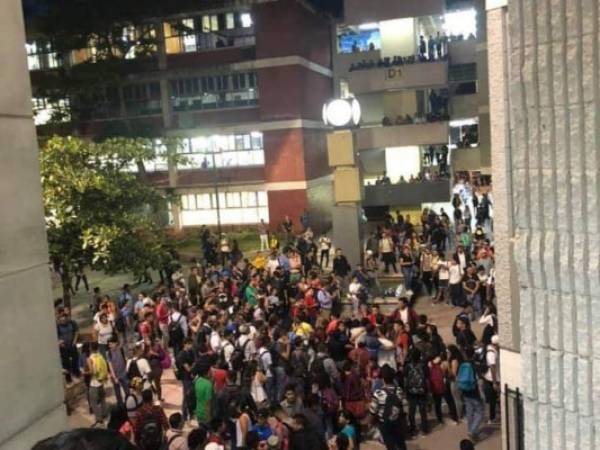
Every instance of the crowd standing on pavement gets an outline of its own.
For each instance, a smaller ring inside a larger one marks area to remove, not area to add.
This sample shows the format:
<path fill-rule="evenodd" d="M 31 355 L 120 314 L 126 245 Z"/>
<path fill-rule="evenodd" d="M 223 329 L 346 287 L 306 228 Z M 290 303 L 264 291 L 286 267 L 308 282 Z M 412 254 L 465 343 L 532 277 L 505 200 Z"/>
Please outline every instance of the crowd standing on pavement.
<path fill-rule="evenodd" d="M 497 417 L 499 385 L 498 343 L 494 282 L 494 250 L 491 240 L 489 215 L 479 214 L 467 225 L 464 214 L 453 222 L 444 211 L 424 210 L 417 224 L 409 216 L 389 215 L 365 240 L 364 261 L 353 267 L 328 236 L 316 237 L 303 219 L 296 228 L 288 216 L 282 225 L 281 233 L 272 233 L 263 221 L 257 228 L 262 251 L 252 258 L 243 256 L 237 243 L 204 227 L 201 231 L 201 254 L 185 272 L 177 261 L 167 277 L 151 291 L 135 293 L 125 284 L 116 299 L 94 291 L 93 341 L 80 344 L 79 328 L 67 308 L 59 306 L 56 312 L 60 353 L 66 380 L 83 376 L 87 387 L 89 406 L 98 426 L 116 431 L 141 450 L 295 449 L 357 449 L 368 439 L 380 440 L 387 449 L 406 449 L 406 441 L 432 432 L 431 409 L 436 423 L 466 421 L 470 440 L 480 439 L 485 416 L 492 423 Z M 451 342 L 445 342 L 427 316 L 417 312 L 420 303 L 429 301 L 441 308 L 458 307 Z M 172 369 L 182 389 L 180 411 L 167 417 L 163 409 L 162 380 L 164 371 Z M 116 405 L 106 404 L 109 385 L 115 391 Z M 472 321 L 480 321 L 483 330 L 480 336 L 473 334 Z M 398 285 L 386 289 L 381 278 L 393 272 L 387 279 Z M 382 305 L 377 299 L 392 297 L 395 305 Z M 454 206 L 464 211 L 458 196 Z"/>

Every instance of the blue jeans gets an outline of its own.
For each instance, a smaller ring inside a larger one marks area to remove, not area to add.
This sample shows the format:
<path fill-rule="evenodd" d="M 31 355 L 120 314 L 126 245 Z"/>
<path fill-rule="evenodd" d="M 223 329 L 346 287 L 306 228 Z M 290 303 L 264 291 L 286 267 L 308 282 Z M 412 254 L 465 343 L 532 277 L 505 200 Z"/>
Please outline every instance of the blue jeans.
<path fill-rule="evenodd" d="M 473 319 L 478 319 L 482 314 L 482 301 L 481 296 L 478 294 L 480 293 L 476 293 L 472 295 L 466 294 L 467 303 L 471 304 L 471 305 L 473 309 Z"/>
<path fill-rule="evenodd" d="M 401 267 L 401 269 L 404 279 L 404 284 L 406 290 L 411 289 L 412 283 L 413 266 L 408 267 L 404 266 L 405 267 Z"/>
<path fill-rule="evenodd" d="M 124 376 L 120 377 L 113 383 L 113 387 L 115 392 L 116 399 L 118 404 L 124 404 L 125 402 L 121 388 L 122 388 L 126 398 L 129 393 L 129 380 L 126 374 Z"/>
<path fill-rule="evenodd" d="M 463 399 L 466 411 L 465 417 L 467 422 L 468 433 L 476 436 L 484 420 L 484 404 L 481 398 L 475 398 L 464 396 Z"/>

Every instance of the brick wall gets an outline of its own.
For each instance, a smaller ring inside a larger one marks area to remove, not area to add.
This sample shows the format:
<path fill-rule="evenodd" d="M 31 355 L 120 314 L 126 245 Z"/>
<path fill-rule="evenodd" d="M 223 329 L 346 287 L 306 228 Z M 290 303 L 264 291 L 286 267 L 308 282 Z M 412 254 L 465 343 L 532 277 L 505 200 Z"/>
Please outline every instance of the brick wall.
<path fill-rule="evenodd" d="M 304 189 L 298 189 L 296 190 L 286 190 L 268 191 L 269 215 L 269 221 L 271 229 L 278 229 L 285 216 L 289 215 L 293 222 L 295 232 L 301 232 L 301 227 L 299 219 L 304 210 L 308 207 L 308 202 L 307 191 Z"/>

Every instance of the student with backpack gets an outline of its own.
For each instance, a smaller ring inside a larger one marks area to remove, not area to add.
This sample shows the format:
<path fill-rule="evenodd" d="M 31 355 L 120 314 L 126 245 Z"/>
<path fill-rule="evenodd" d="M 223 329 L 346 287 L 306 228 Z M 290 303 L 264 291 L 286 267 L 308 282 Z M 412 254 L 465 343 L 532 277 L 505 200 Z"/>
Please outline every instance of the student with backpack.
<path fill-rule="evenodd" d="M 405 428 L 405 421 L 402 390 L 394 384 L 396 375 L 393 369 L 386 365 L 381 370 L 384 386 L 373 393 L 369 409 L 372 419 L 377 425 L 383 439 L 384 444 L 387 450 L 406 450 L 405 436 L 404 432 Z"/>
<path fill-rule="evenodd" d="M 434 402 L 436 416 L 438 423 L 443 424 L 442 405 L 442 400 L 443 398 L 446 402 L 450 416 L 455 423 L 458 424 L 458 416 L 455 402 L 450 390 L 449 374 L 449 370 L 447 362 L 442 360 L 441 356 L 436 356 L 429 364 L 429 384 Z"/>
<path fill-rule="evenodd" d="M 183 428 L 184 422 L 181 413 L 174 413 L 169 416 L 169 421 L 170 429 L 166 433 L 166 450 L 188 450 L 187 437 L 183 432 Z"/>
<path fill-rule="evenodd" d="M 90 342 L 90 355 L 87 361 L 88 366 L 86 371 L 91 375 L 89 391 L 89 398 L 92 410 L 96 421 L 93 426 L 104 424 L 103 423 L 108 411 L 106 399 L 105 385 L 109 377 L 109 370 L 107 361 L 99 352 L 99 346 L 97 342 Z"/>
<path fill-rule="evenodd" d="M 484 420 L 484 404 L 479 389 L 475 365 L 473 360 L 475 352 L 472 346 L 465 349 L 465 361 L 460 364 L 456 381 L 458 387 L 462 394 L 466 412 L 465 417 L 466 417 L 468 433 L 471 440 L 476 440 L 481 426 Z"/>
<path fill-rule="evenodd" d="M 151 390 L 144 390 L 142 393 L 142 405 L 137 412 L 132 424 L 134 433 L 134 441 L 140 450 L 162 450 L 165 443 L 165 433 L 169 428 L 167 418 L 162 407 L 153 404 L 153 394 Z"/>
<path fill-rule="evenodd" d="M 416 411 L 418 407 L 421 422 L 420 425 L 422 434 L 427 434 L 428 430 L 427 413 L 428 385 L 428 379 L 429 379 L 427 367 L 422 361 L 422 355 L 420 351 L 413 348 L 409 354 L 409 360 L 405 366 L 404 371 L 404 387 L 407 394 L 409 405 L 409 417 L 410 427 L 409 431 L 411 435 L 416 435 Z"/>

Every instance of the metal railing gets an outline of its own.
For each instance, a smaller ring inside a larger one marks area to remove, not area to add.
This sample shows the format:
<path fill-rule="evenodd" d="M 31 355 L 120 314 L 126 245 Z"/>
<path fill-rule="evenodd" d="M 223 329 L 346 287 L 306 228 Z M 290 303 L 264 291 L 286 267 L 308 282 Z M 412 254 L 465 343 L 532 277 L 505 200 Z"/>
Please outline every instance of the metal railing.
<path fill-rule="evenodd" d="M 504 387 L 503 395 L 505 414 L 504 420 L 505 418 L 506 450 L 525 450 L 524 441 L 524 426 L 523 403 L 523 397 L 518 388 L 513 390 L 506 385 Z"/>

